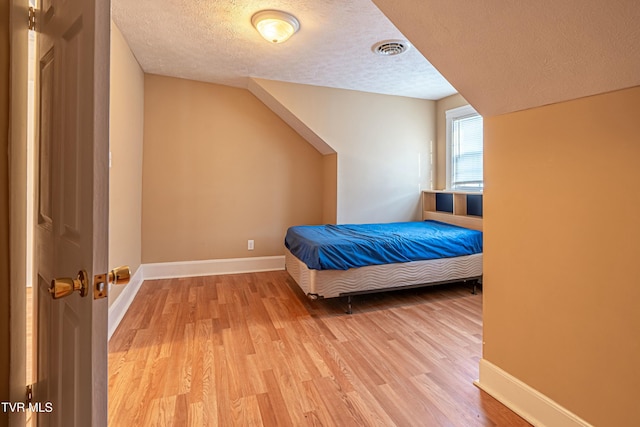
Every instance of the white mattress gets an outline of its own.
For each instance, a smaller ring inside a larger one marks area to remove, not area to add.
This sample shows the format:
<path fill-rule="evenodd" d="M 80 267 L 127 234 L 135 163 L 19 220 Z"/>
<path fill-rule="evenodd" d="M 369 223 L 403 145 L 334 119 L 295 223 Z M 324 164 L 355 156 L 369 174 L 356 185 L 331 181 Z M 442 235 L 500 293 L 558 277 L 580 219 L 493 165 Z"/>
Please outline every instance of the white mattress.
<path fill-rule="evenodd" d="M 300 260 L 285 247 L 285 266 L 289 273 L 307 295 L 328 298 L 351 294 L 417 285 L 426 285 L 466 279 L 479 278 L 482 274 L 482 253 L 459 257 L 379 265 L 356 268 L 345 270 L 313 270 L 308 268 L 305 263 Z"/>

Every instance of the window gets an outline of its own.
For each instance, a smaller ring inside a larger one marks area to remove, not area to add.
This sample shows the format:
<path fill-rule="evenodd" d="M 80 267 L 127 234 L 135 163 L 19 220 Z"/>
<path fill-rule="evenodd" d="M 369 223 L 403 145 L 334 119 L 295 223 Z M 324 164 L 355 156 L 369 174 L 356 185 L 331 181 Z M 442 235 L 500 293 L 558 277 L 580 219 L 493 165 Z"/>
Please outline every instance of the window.
<path fill-rule="evenodd" d="M 456 190 L 470 190 L 482 191 L 483 187 L 483 119 L 470 105 L 446 111 L 447 135 L 447 189 Z"/>

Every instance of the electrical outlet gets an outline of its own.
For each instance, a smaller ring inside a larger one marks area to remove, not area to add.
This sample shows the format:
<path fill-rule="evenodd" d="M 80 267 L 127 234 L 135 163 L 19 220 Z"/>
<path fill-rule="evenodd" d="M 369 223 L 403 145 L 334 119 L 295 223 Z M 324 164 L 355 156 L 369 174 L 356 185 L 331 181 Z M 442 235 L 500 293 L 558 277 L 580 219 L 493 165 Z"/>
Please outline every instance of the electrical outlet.
<path fill-rule="evenodd" d="M 254 250 L 254 240 L 248 240 L 248 246 L 247 244 L 248 250 Z"/>

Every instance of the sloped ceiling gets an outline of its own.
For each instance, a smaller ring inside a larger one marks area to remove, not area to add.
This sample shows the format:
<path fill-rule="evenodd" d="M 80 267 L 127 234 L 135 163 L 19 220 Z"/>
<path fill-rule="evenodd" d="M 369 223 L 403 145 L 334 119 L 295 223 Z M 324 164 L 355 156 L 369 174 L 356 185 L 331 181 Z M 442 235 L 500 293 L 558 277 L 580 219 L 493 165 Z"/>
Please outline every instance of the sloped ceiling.
<path fill-rule="evenodd" d="M 397 56 L 381 56 L 373 53 L 372 46 L 385 39 L 407 39 L 370 0 L 210 0 L 206 1 L 182 0 L 112 0 L 112 16 L 142 68 L 144 72 L 246 88 L 251 77 L 304 84 L 435 100 L 454 94 L 455 90 L 415 48 Z M 263 9 L 276 9 L 286 11 L 296 16 L 300 22 L 300 29 L 290 40 L 281 44 L 272 44 L 264 41 L 251 24 L 252 15 Z"/>
<path fill-rule="evenodd" d="M 308 142 L 322 154 L 324 155 L 337 153 L 334 149 L 308 126 L 308 125 L 276 98 L 269 90 L 265 88 L 264 79 L 260 79 L 250 78 L 248 85 L 248 90 L 253 94 L 290 126 L 295 130 Z"/>
<path fill-rule="evenodd" d="M 547 0 L 525 1 L 499 0 L 470 1 L 466 0 L 372 0 L 463 96 L 484 116 L 496 115 L 640 85 L 640 2 L 636 0 Z"/>

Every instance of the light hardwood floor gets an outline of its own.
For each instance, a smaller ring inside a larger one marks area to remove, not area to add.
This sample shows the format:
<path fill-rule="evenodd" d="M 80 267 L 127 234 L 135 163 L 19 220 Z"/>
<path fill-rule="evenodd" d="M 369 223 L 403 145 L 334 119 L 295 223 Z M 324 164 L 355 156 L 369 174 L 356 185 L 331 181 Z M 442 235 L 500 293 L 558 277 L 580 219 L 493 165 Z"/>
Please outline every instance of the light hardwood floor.
<path fill-rule="evenodd" d="M 482 337 L 482 294 L 472 295 L 465 285 L 451 285 L 355 297 L 353 315 L 344 314 L 345 302 L 343 298 L 309 302 L 285 271 L 260 273 L 151 281 L 145 282 L 111 340 L 109 347 L 109 417 L 111 426 L 221 426 L 244 425 L 292 426 L 313 425 L 336 426 L 525 426 L 529 424 L 472 384 L 477 377 Z"/>

